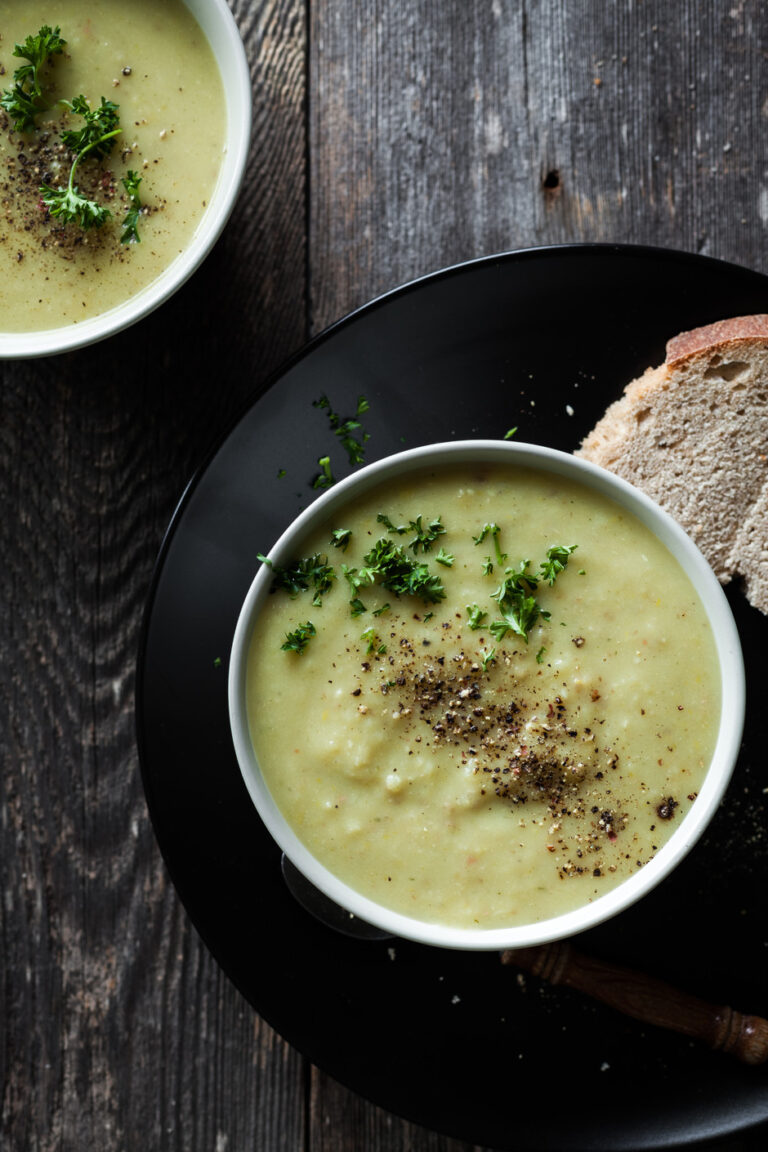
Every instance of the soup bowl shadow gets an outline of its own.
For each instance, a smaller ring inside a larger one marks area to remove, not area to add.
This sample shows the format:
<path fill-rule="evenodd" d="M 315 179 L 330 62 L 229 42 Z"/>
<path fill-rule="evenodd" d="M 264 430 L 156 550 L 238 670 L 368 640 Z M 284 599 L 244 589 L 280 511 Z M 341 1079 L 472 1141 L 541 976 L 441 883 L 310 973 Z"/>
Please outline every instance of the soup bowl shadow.
<path fill-rule="evenodd" d="M 196 271 L 214 246 L 229 219 L 243 182 L 250 147 L 252 95 L 248 62 L 237 25 L 225 0 L 182 0 L 207 38 L 220 74 L 226 112 L 221 145 L 221 164 L 217 180 L 202 216 L 191 238 L 183 250 L 156 278 L 121 304 L 77 323 L 28 332 L 3 332 L 0 320 L 0 359 L 23 359 L 53 355 L 86 347 L 128 328 L 150 314 L 172 296 Z"/>
<path fill-rule="evenodd" d="M 564 914 L 507 927 L 464 928 L 407 916 L 367 897 L 339 878 L 313 855 L 275 803 L 262 773 L 250 735 L 246 689 L 248 653 L 255 624 L 270 592 L 273 576 L 267 563 L 258 570 L 242 606 L 231 646 L 228 688 L 231 732 L 242 777 L 260 818 L 289 861 L 310 883 L 336 905 L 385 933 L 439 947 L 488 951 L 528 947 L 575 935 L 620 913 L 648 893 L 683 860 L 701 836 L 721 802 L 737 760 L 744 721 L 745 699 L 744 664 L 737 630 L 727 599 L 708 562 L 680 526 L 644 493 L 600 467 L 557 450 L 530 444 L 496 441 L 460 441 L 411 449 L 371 464 L 335 484 L 295 519 L 268 553 L 273 565 L 283 565 L 301 555 L 301 544 L 307 534 L 373 488 L 424 468 L 444 469 L 452 466 L 499 465 L 530 469 L 582 485 L 629 512 L 656 537 L 682 567 L 701 602 L 714 639 L 720 696 L 720 712 L 711 760 L 696 796 L 668 839 L 643 866 L 607 892 Z"/>

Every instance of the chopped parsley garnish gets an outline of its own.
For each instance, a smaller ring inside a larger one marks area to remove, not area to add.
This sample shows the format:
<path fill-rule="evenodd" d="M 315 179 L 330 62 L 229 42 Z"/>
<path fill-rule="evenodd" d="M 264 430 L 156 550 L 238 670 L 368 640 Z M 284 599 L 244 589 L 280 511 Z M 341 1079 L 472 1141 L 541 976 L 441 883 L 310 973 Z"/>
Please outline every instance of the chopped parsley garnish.
<path fill-rule="evenodd" d="M 138 232 L 138 222 L 142 207 L 139 190 L 142 179 L 137 173 L 130 170 L 122 180 L 123 186 L 129 199 L 129 206 L 124 217 L 120 239 L 122 243 L 137 243 L 141 241 Z"/>
<path fill-rule="evenodd" d="M 474 545 L 481 545 L 488 535 L 492 536 L 494 543 L 497 563 L 502 564 L 507 560 L 507 554 L 501 551 L 499 542 L 500 528 L 496 523 L 485 524 L 477 537 L 473 537 Z"/>
<path fill-rule="evenodd" d="M 375 653 L 381 655 L 386 654 L 386 644 L 381 642 L 375 633 L 375 629 L 371 626 L 361 633 L 361 639 L 367 642 L 366 654 L 371 654 Z"/>
<path fill-rule="evenodd" d="M 495 646 L 482 656 L 482 670 L 485 674 L 490 663 L 495 661 L 496 649 Z"/>
<path fill-rule="evenodd" d="M 333 568 L 327 564 L 327 557 L 318 553 L 295 561 L 285 566 L 277 566 L 267 557 L 260 553 L 256 557 L 271 569 L 273 574 L 272 590 L 284 590 L 294 599 L 301 591 L 314 590 L 313 605 L 320 606 L 322 602 L 322 597 L 331 587 L 336 577 Z"/>
<path fill-rule="evenodd" d="M 539 664 L 543 663 L 546 651 L 546 647 L 542 646 L 539 650 L 536 655 L 536 662 Z"/>
<path fill-rule="evenodd" d="M 299 624 L 295 630 L 286 634 L 286 640 L 281 646 L 282 651 L 293 651 L 300 655 L 304 652 L 308 643 L 310 638 L 316 635 L 316 629 L 314 625 L 311 621 L 306 621 L 305 623 Z"/>
<path fill-rule="evenodd" d="M 382 524 L 387 528 L 389 532 L 401 535 L 405 534 L 409 530 L 406 525 L 395 526 L 388 515 L 382 512 L 378 513 L 376 518 L 377 522 Z"/>
<path fill-rule="evenodd" d="M 451 554 L 445 552 L 444 548 L 441 547 L 440 551 L 435 557 L 435 562 L 447 567 L 452 567 L 456 558 Z"/>
<path fill-rule="evenodd" d="M 354 417 L 344 419 L 332 409 L 329 399 L 326 395 L 322 395 L 319 399 L 313 402 L 314 406 L 327 411 L 329 424 L 347 452 L 350 464 L 356 466 L 364 462 L 364 445 L 369 438 L 369 434 L 363 430 L 359 417 L 365 414 L 369 409 L 370 405 L 364 396 L 359 396 Z M 354 433 L 360 433 L 359 439 Z"/>
<path fill-rule="evenodd" d="M 332 473 L 330 465 L 330 456 L 325 456 L 318 459 L 318 465 L 322 471 L 313 479 L 312 486 L 314 489 L 329 488 L 335 483 L 335 479 Z"/>
<path fill-rule="evenodd" d="M 374 583 L 375 577 L 374 573 L 370 569 L 362 568 L 363 569 L 352 568 L 345 564 L 341 565 L 342 574 L 349 584 L 354 594 L 361 588 L 368 587 Z"/>
<path fill-rule="evenodd" d="M 505 434 L 503 438 L 505 440 L 509 440 L 515 435 L 518 430 L 517 426 L 516 426 L 509 429 Z"/>
<path fill-rule="evenodd" d="M 549 548 L 547 552 L 547 559 L 540 564 L 541 578 L 552 586 L 560 572 L 564 570 L 567 565 L 569 556 L 575 551 L 577 545 L 570 546 L 554 546 Z"/>
<path fill-rule="evenodd" d="M 74 183 L 75 171 L 84 158 L 90 153 L 96 158 L 104 158 L 112 149 L 115 135 L 120 134 L 118 106 L 102 97 L 100 107 L 93 111 L 82 96 L 76 96 L 72 102 L 64 102 L 73 112 L 84 117 L 86 122 L 80 131 L 64 131 L 61 135 L 62 140 L 74 155 L 66 188 L 55 188 L 44 184 L 40 186 L 41 199 L 51 216 L 60 219 L 65 223 L 76 223 L 84 230 L 102 226 L 112 215 L 108 208 L 83 195 Z"/>
<path fill-rule="evenodd" d="M 529 571 L 530 560 L 523 560 L 517 569 L 507 568 L 501 584 L 491 597 L 498 601 L 501 618 L 490 623 L 490 629 L 496 640 L 502 640 L 510 631 L 520 636 L 527 642 L 530 631 L 539 619 L 550 620 L 550 613 L 542 608 L 534 594 L 542 581 L 551 586 L 567 565 L 568 559 L 577 546 L 554 545 L 547 550 L 546 559 L 540 563 L 538 575 Z"/>
<path fill-rule="evenodd" d="M 420 514 L 415 520 L 409 523 L 409 530 L 415 532 L 415 537 L 410 541 L 409 546 L 416 554 L 421 547 L 422 552 L 427 552 L 439 535 L 443 535 L 446 531 L 439 516 L 431 521 L 426 527 L 422 526 L 422 518 Z"/>
<path fill-rule="evenodd" d="M 477 602 L 466 606 L 468 617 L 468 625 L 471 630 L 477 630 L 483 627 L 483 622 L 487 615 L 487 611 L 481 610 Z"/>
<path fill-rule="evenodd" d="M 517 570 L 508 568 L 500 586 L 491 596 L 498 601 L 502 619 L 491 622 L 490 629 L 496 640 L 502 640 L 510 631 L 522 637 L 527 643 L 528 634 L 538 618 L 548 619 L 550 614 L 542 610 L 533 593 L 536 589 L 539 581 L 537 577 L 527 571 L 530 564 L 530 560 L 523 560 Z"/>
<path fill-rule="evenodd" d="M 345 551 L 352 537 L 352 533 L 351 529 L 346 528 L 337 529 L 332 532 L 330 542 L 333 547 L 340 548 Z"/>
<path fill-rule="evenodd" d="M 12 56 L 29 61 L 14 71 L 13 87 L 3 92 L 0 105 L 9 115 L 16 131 L 27 132 L 34 130 L 36 115 L 47 107 L 44 100 L 40 72 L 53 55 L 62 54 L 66 41 L 60 37 L 60 28 L 43 25 L 37 34 L 28 36 L 23 44 L 16 44 Z"/>
<path fill-rule="evenodd" d="M 399 545 L 390 539 L 381 538 L 364 557 L 365 568 L 360 572 L 371 573 L 381 585 L 398 596 L 405 595 L 413 595 L 428 603 L 435 603 L 445 598 L 446 594 L 439 576 L 432 574 L 425 563 L 412 560 Z"/>
<path fill-rule="evenodd" d="M 390 610 L 390 605 L 388 601 L 376 609 L 372 611 L 372 615 L 376 617 L 380 616 Z"/>
<path fill-rule="evenodd" d="M 390 533 L 402 535 L 412 531 L 415 535 L 408 545 L 416 554 L 421 548 L 422 552 L 427 552 L 438 537 L 446 532 L 446 528 L 442 525 L 440 516 L 434 518 L 426 527 L 422 523 L 422 516 L 418 515 L 415 520 L 411 520 L 407 524 L 395 525 L 385 513 L 378 513 L 377 522 L 383 524 Z"/>
<path fill-rule="evenodd" d="M 60 134 L 62 142 L 73 156 L 66 187 L 41 184 L 39 191 L 42 204 L 51 216 L 65 223 L 73 223 L 85 230 L 103 226 L 112 217 L 109 208 L 84 194 L 75 183 L 75 171 L 85 158 L 102 161 L 112 152 L 115 137 L 121 132 L 118 105 L 102 96 L 98 107 L 92 109 L 84 95 L 78 94 L 71 100 L 59 100 L 59 104 L 84 122 L 79 128 L 66 128 Z M 28 62 L 15 71 L 13 87 L 2 93 L 0 105 L 10 116 L 15 131 L 30 132 L 36 128 L 35 117 L 50 106 L 44 98 L 40 73 L 53 56 L 61 54 L 66 44 L 58 26 L 54 29 L 45 24 L 36 35 L 29 35 L 23 44 L 15 44 L 13 55 Z M 121 182 L 129 198 L 120 236 L 121 243 L 139 242 L 138 221 L 142 208 L 138 190 L 142 178 L 130 170 Z"/>
<path fill-rule="evenodd" d="M 111 152 L 115 134 L 120 131 L 119 120 L 119 105 L 102 97 L 99 108 L 92 109 L 83 95 L 78 95 L 71 101 L 62 101 L 65 107 L 85 120 L 83 127 L 77 130 L 66 130 L 61 133 L 61 140 L 72 153 L 80 155 L 90 152 L 94 158 L 103 159 Z"/>

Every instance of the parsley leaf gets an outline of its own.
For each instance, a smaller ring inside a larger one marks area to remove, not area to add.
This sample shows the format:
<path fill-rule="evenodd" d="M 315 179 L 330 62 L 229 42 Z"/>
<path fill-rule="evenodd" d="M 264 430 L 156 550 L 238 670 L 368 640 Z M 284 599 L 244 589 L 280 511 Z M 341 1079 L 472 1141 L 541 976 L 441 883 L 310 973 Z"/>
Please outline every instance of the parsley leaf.
<path fill-rule="evenodd" d="M 487 615 L 487 611 L 481 610 L 477 602 L 471 605 L 467 605 L 466 608 L 468 615 L 468 625 L 471 630 L 477 630 L 483 627 L 483 622 Z"/>
<path fill-rule="evenodd" d="M 422 523 L 422 516 L 418 515 L 415 520 L 411 520 L 408 524 L 395 525 L 387 515 L 380 512 L 377 516 L 377 523 L 384 524 L 390 533 L 401 535 L 411 532 L 415 534 L 413 539 L 409 542 L 409 546 L 416 554 L 420 547 L 423 552 L 427 552 L 439 535 L 445 534 L 446 528 L 442 525 L 440 516 L 436 517 L 425 527 Z"/>
<path fill-rule="evenodd" d="M 427 565 L 411 559 L 400 546 L 390 539 L 381 538 L 364 558 L 366 569 L 370 569 L 382 585 L 396 595 L 415 595 L 426 603 L 435 603 L 445 598 L 446 594 L 439 576 L 430 573 Z"/>
<path fill-rule="evenodd" d="M 67 187 L 63 189 L 44 184 L 39 187 L 41 199 L 51 216 L 62 219 L 66 223 L 76 223 L 84 230 L 102 226 L 111 216 L 109 209 L 82 195 L 79 190 L 73 183 L 75 165 L 73 165 Z"/>
<path fill-rule="evenodd" d="M 446 530 L 442 524 L 439 516 L 431 521 L 426 527 L 422 527 L 422 518 L 420 514 L 415 520 L 409 523 L 409 530 L 415 533 L 414 539 L 410 540 L 409 547 L 417 554 L 420 547 L 423 552 L 427 552 L 438 536 L 444 534 Z"/>
<path fill-rule="evenodd" d="M 575 551 L 578 545 L 567 546 L 557 545 L 548 549 L 545 560 L 540 564 L 541 578 L 552 586 L 560 572 L 564 570 L 567 565 L 569 556 Z"/>
<path fill-rule="evenodd" d="M 142 178 L 136 173 L 129 169 L 126 177 L 122 179 L 123 186 L 128 196 L 130 205 L 123 220 L 122 230 L 120 239 L 121 243 L 140 243 L 140 238 L 138 232 L 138 222 L 142 207 L 139 191 Z"/>
<path fill-rule="evenodd" d="M 329 399 L 326 395 L 322 395 L 319 399 L 313 402 L 313 406 L 327 411 L 330 426 L 347 452 L 350 464 L 355 466 L 364 462 L 364 445 L 369 438 L 369 434 L 363 430 L 359 438 L 354 433 L 359 433 L 362 427 L 359 417 L 367 412 L 370 406 L 365 396 L 359 396 L 356 409 L 355 416 L 344 419 L 332 409 Z"/>
<path fill-rule="evenodd" d="M 66 130 L 61 133 L 61 140 L 69 150 L 81 157 L 86 152 L 91 152 L 94 158 L 104 159 L 112 150 L 115 136 L 119 131 L 119 105 L 102 97 L 99 108 L 92 109 L 83 95 L 78 95 L 71 101 L 62 101 L 63 104 L 85 120 L 83 127 L 77 130 Z"/>
<path fill-rule="evenodd" d="M 530 560 L 523 560 L 517 570 L 507 569 L 503 581 L 492 597 L 498 601 L 502 619 L 491 622 L 490 629 L 496 640 L 502 640 L 510 631 L 522 637 L 528 643 L 528 634 L 538 618 L 549 619 L 549 613 L 544 612 L 533 594 L 538 584 L 538 577 L 528 572 Z"/>
<path fill-rule="evenodd" d="M 313 489 L 325 488 L 329 488 L 335 483 L 335 479 L 331 471 L 329 455 L 318 459 L 318 464 L 322 470 L 314 479 L 312 485 Z"/>
<path fill-rule="evenodd" d="M 273 570 L 272 590 L 285 590 L 293 600 L 300 592 L 310 589 L 314 590 L 313 605 L 321 607 L 323 595 L 330 590 L 336 577 L 333 568 L 327 564 L 327 557 L 318 553 L 295 561 L 285 566 L 275 566 L 269 558 L 260 553 L 256 557 Z"/>
<path fill-rule="evenodd" d="M 389 517 L 384 513 L 378 513 L 376 518 L 377 522 L 383 524 L 387 528 L 389 532 L 401 535 L 405 534 L 408 530 L 406 525 L 395 526 Z"/>
<path fill-rule="evenodd" d="M 375 630 L 372 625 L 361 633 L 361 639 L 367 642 L 366 654 L 370 654 L 375 653 L 381 655 L 386 654 L 386 644 L 381 642 L 375 632 Z"/>
<path fill-rule="evenodd" d="M 2 94 L 0 105 L 11 117 L 14 129 L 21 132 L 31 131 L 35 126 L 35 115 L 45 107 L 39 73 L 52 56 L 61 54 L 66 43 L 60 36 L 60 28 L 43 25 L 36 35 L 30 35 L 23 44 L 15 44 L 13 56 L 29 61 L 14 72 L 14 86 Z"/>
<path fill-rule="evenodd" d="M 333 530 L 330 543 L 334 547 L 340 548 L 345 551 L 352 537 L 352 530 L 347 528 Z"/>
<path fill-rule="evenodd" d="M 473 538 L 473 542 L 477 545 L 481 544 L 489 534 L 493 537 L 497 563 L 502 564 L 507 560 L 507 554 L 501 551 L 499 542 L 500 528 L 495 522 L 489 524 L 485 524 L 478 536 Z M 491 566 L 487 571 L 493 571 Z"/>
<path fill-rule="evenodd" d="M 117 105 L 102 98 L 100 109 L 92 112 L 82 96 L 78 96 L 68 105 L 77 113 L 87 117 L 86 126 L 78 133 L 62 132 L 62 141 L 76 152 L 70 171 L 67 188 L 56 188 L 45 184 L 40 187 L 41 200 L 52 216 L 67 222 L 77 223 L 84 230 L 102 226 L 111 215 L 109 209 L 82 195 L 73 180 L 76 169 L 88 152 L 103 158 L 111 150 L 114 137 L 122 131 L 118 126 Z"/>
<path fill-rule="evenodd" d="M 295 630 L 286 634 L 286 640 L 281 646 L 281 650 L 286 651 L 293 651 L 300 655 L 304 652 L 308 643 L 310 638 L 316 635 L 316 629 L 314 625 L 311 621 L 306 621 L 305 623 L 299 624 Z"/>

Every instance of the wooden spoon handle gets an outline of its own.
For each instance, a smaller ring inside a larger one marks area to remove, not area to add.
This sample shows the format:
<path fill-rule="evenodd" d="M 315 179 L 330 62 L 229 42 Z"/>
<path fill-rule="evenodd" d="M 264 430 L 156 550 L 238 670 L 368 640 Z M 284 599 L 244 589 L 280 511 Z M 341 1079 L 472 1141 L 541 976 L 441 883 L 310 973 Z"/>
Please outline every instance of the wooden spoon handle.
<path fill-rule="evenodd" d="M 768 1061 L 768 1020 L 758 1016 L 745 1015 L 726 1006 L 714 1006 L 653 977 L 580 954 L 566 940 L 542 946 L 506 951 L 501 954 L 502 963 L 511 964 L 553 984 L 561 984 L 578 990 L 623 1013 L 646 1023 L 679 1032 L 702 1041 L 714 1049 L 729 1053 L 746 1064 L 756 1065 Z"/>

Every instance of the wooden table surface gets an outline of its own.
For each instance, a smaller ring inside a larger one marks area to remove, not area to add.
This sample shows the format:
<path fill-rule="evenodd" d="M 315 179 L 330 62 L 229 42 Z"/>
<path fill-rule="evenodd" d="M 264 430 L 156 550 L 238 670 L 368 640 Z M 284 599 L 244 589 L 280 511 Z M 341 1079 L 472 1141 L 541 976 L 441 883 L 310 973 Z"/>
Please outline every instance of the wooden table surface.
<path fill-rule="evenodd" d="M 251 62 L 254 102 L 252 151 L 244 190 L 226 232 L 202 270 L 172 300 L 138 327 L 87 350 L 45 360 L 0 363 L 0 686 L 2 903 L 1 1147 L 9 1152 L 63 1149 L 306 1152 L 467 1151 L 471 1146 L 414 1126 L 368 1104 L 311 1066 L 264 1023 L 229 983 L 197 936 L 169 880 L 150 824 L 141 785 L 134 728 L 134 671 L 142 611 L 163 532 L 191 473 L 255 388 L 310 336 L 375 295 L 443 266 L 501 250 L 572 241 L 619 241 L 671 246 L 764 269 L 768 220 L 768 13 L 756 0 L 231 0 Z M 730 1149 L 764 1147 L 765 1130 L 727 1142 Z"/>

